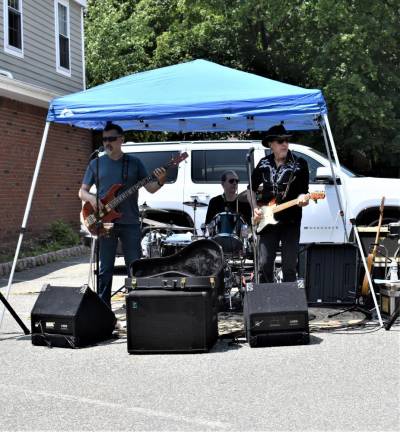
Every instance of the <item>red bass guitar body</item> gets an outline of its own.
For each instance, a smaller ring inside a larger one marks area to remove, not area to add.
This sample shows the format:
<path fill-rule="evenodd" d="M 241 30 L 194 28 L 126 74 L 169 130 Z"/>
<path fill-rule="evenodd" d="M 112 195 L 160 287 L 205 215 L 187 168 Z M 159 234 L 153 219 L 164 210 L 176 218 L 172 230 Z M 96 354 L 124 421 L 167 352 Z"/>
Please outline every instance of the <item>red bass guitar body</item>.
<path fill-rule="evenodd" d="M 99 218 L 102 223 L 107 223 L 112 222 L 116 219 L 120 218 L 122 214 L 111 208 L 107 208 L 107 204 L 113 200 L 116 196 L 118 192 L 122 187 L 122 184 L 114 184 L 107 192 L 105 196 L 100 200 L 104 206 L 102 210 L 100 211 Z M 86 226 L 92 235 L 97 235 L 96 213 L 92 206 L 89 202 L 86 202 L 82 209 L 82 215 Z M 99 228 L 99 236 L 106 234 L 106 230 L 103 228 Z M 91 219 L 93 219 L 93 223 L 90 223 Z"/>

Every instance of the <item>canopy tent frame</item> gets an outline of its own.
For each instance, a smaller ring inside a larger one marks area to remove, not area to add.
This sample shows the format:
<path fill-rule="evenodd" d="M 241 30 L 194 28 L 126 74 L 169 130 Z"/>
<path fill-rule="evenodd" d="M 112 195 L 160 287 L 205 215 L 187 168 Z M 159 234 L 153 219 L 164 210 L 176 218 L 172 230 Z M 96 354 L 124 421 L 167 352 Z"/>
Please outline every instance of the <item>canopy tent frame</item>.
<path fill-rule="evenodd" d="M 143 106 L 139 104 L 139 114 L 130 114 L 129 120 L 124 119 L 119 106 L 115 117 L 102 113 L 99 106 L 94 113 L 89 111 L 83 104 L 77 110 L 75 115 L 72 109 L 60 106 L 62 100 L 68 100 L 82 94 L 91 102 L 94 91 L 98 88 L 109 89 L 111 82 L 89 90 L 54 100 L 50 107 L 42 138 L 34 173 L 21 227 L 5 297 L 7 299 L 10 293 L 15 270 L 29 215 L 48 135 L 50 123 L 61 123 L 93 129 L 102 129 L 107 121 L 113 121 L 124 128 L 132 127 L 128 130 L 155 130 L 188 132 L 197 130 L 212 132 L 223 130 L 239 131 L 264 130 L 276 123 L 284 123 L 287 130 L 306 130 L 321 129 L 330 162 L 330 166 L 341 216 L 345 227 L 346 242 L 348 240 L 343 205 L 348 203 L 348 196 L 345 178 L 339 160 L 322 94 L 283 84 L 284 91 L 295 89 L 294 95 L 280 102 L 275 96 L 270 107 L 266 101 L 259 97 L 251 103 L 246 99 L 244 105 L 240 101 L 238 110 L 232 109 L 232 101 L 224 101 L 220 100 L 211 103 L 212 107 L 207 117 L 203 103 L 197 111 L 193 105 L 185 105 L 188 115 L 181 111 L 179 116 L 171 107 L 148 106 L 154 109 L 159 108 L 161 113 L 157 118 L 161 125 L 167 120 L 172 122 L 170 128 L 154 129 L 148 126 L 154 123 L 149 119 L 143 118 Z M 361 243 L 357 237 L 358 246 L 368 280 L 380 326 L 382 327 L 383 323 Z M 260 85 L 260 79 L 266 80 L 269 84 L 274 81 L 243 72 L 234 71 L 235 80 L 238 72 L 245 75 L 246 80 L 255 78 L 256 85 Z M 338 188 L 335 169 L 329 152 L 332 151 L 337 169 L 341 175 L 342 188 Z M 208 68 L 210 63 L 214 67 L 232 70 L 209 62 L 200 61 Z M 0 309 L 0 330 L 3 320 L 5 307 Z M 151 74 L 155 70 L 136 75 L 142 78 L 142 74 Z M 126 77 L 115 81 L 120 85 L 122 80 L 130 77 Z M 165 68 L 160 68 L 165 70 L 179 66 L 175 65 Z M 194 64 L 200 60 L 181 65 Z M 290 103 L 295 105 L 291 111 Z M 250 109 L 243 111 L 243 106 Z M 281 113 L 277 108 L 283 108 Z M 306 119 L 301 124 L 301 118 Z M 249 88 L 252 95 L 253 88 Z M 199 122 L 203 125 L 200 129 Z M 231 130 L 232 124 L 236 125 Z M 239 124 L 241 129 L 237 129 Z M 192 125 L 188 126 L 191 121 Z"/>

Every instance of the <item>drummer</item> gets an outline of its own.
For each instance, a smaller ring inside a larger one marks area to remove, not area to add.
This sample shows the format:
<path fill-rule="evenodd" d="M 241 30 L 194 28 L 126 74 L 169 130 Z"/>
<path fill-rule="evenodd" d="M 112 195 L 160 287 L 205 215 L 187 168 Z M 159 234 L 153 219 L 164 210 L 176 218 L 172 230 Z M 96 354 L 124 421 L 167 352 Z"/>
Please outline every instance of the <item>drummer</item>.
<path fill-rule="evenodd" d="M 245 222 L 249 225 L 251 224 L 251 210 L 250 205 L 246 199 L 238 199 L 238 195 L 237 193 L 238 189 L 239 177 L 235 171 L 231 170 L 226 170 L 221 177 L 221 183 L 223 190 L 223 194 L 211 198 L 208 207 L 205 223 L 207 226 L 215 216 L 220 213 L 223 212 L 237 213 L 241 215 Z"/>

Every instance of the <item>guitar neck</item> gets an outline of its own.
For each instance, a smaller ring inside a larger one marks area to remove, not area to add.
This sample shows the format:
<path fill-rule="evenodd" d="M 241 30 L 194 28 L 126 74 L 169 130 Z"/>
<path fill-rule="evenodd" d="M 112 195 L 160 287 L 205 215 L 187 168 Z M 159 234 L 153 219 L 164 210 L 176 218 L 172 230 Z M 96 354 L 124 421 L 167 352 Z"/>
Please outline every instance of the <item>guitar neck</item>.
<path fill-rule="evenodd" d="M 272 209 L 273 213 L 277 213 L 295 205 L 298 203 L 298 199 L 297 198 L 287 202 L 277 205 Z"/>
<path fill-rule="evenodd" d="M 149 175 L 149 176 L 141 180 L 131 187 L 125 191 L 121 193 L 108 203 L 108 205 L 112 210 L 120 204 L 130 196 L 136 192 L 142 187 L 151 182 L 155 179 L 153 175 Z"/>
<path fill-rule="evenodd" d="M 130 196 L 136 192 L 142 187 L 151 182 L 155 180 L 155 178 L 153 174 L 152 174 L 144 178 L 128 189 L 117 196 L 108 203 L 109 208 L 112 209 L 116 208 L 119 204 L 125 200 Z M 171 161 L 162 167 L 166 170 L 175 163 L 174 161 Z"/>

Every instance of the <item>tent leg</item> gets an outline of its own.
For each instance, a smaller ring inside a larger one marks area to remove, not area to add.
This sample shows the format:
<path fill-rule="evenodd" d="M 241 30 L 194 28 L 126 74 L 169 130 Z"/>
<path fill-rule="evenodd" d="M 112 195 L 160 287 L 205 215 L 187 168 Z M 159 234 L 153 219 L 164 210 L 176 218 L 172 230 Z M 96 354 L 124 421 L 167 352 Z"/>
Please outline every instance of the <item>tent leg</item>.
<path fill-rule="evenodd" d="M 327 154 L 329 161 L 336 195 L 339 207 L 341 219 L 343 224 L 345 237 L 345 241 L 348 242 L 349 238 L 346 225 L 345 217 L 345 213 L 343 207 L 343 202 L 341 198 L 334 169 L 328 140 L 327 135 L 325 123 L 322 123 L 321 126 Z"/>
<path fill-rule="evenodd" d="M 10 292 L 13 279 L 18 258 L 24 234 L 26 230 L 27 221 L 29 216 L 30 211 L 33 197 L 41 164 L 47 139 L 50 123 L 51 122 L 46 122 L 40 147 L 35 169 L 27 202 L 23 219 L 22 225 L 20 231 L 18 242 L 9 278 L 6 293 L 4 297 L 7 300 Z M 0 310 L 0 330 L 4 317 L 5 307 L 3 306 Z"/>
<path fill-rule="evenodd" d="M 344 175 L 341 176 L 343 189 L 345 197 L 345 201 L 348 209 L 350 213 L 350 220 L 353 224 L 353 229 L 359 250 L 363 265 L 365 269 L 373 299 L 380 326 L 383 327 L 383 323 L 378 304 L 376 298 L 371 278 L 368 269 L 367 263 L 365 259 L 364 254 L 363 248 L 360 240 L 351 207 L 348 204 L 349 201 L 346 187 L 346 183 L 344 180 Z M 336 165 L 341 173 L 342 171 L 341 166 L 339 161 L 330 126 L 328 118 L 325 113 L 323 116 L 329 139 L 334 156 Z"/>

